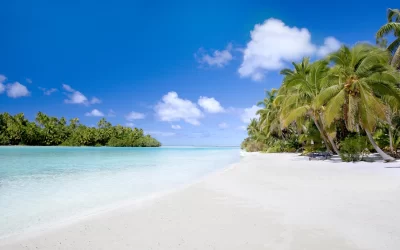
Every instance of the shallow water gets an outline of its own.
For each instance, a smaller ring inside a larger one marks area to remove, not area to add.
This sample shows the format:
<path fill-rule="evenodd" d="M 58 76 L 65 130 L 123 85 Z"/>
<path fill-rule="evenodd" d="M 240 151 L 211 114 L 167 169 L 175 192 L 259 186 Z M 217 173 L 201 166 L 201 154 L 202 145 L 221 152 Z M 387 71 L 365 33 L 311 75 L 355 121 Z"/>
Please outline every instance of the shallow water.
<path fill-rule="evenodd" d="M 147 197 L 153 194 L 172 189 L 199 179 L 204 176 L 217 170 L 222 169 L 239 159 L 239 148 L 166 147 L 158 148 L 110 148 L 104 147 L 98 148 L 86 147 L 0 147 L 0 236 L 22 232 L 44 224 L 51 223 L 84 214 L 94 209 Z"/>

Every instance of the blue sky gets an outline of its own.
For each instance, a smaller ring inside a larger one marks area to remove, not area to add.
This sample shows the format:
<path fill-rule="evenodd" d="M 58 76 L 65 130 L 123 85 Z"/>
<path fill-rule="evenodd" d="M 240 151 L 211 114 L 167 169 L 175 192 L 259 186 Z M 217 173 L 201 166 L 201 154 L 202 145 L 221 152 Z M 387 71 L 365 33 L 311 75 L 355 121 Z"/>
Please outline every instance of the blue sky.
<path fill-rule="evenodd" d="M 373 5 L 363 1 L 337 1 L 324 6 L 323 2 L 275 1 L 111 1 L 25 1 L 13 0 L 0 3 L 1 14 L 0 19 L 2 37 L 0 41 L 0 112 L 23 113 L 31 120 L 39 110 L 53 116 L 70 118 L 77 117 L 86 125 L 95 125 L 103 114 L 111 123 L 140 127 L 157 138 L 165 145 L 239 145 L 246 135 L 244 127 L 257 109 L 253 105 L 264 97 L 264 89 L 279 87 L 280 81 L 279 70 L 293 60 L 298 60 L 303 56 L 320 57 L 335 49 L 343 43 L 351 45 L 358 41 L 374 42 L 374 33 L 386 20 L 386 9 L 399 7 L 392 1 L 374 1 Z"/>

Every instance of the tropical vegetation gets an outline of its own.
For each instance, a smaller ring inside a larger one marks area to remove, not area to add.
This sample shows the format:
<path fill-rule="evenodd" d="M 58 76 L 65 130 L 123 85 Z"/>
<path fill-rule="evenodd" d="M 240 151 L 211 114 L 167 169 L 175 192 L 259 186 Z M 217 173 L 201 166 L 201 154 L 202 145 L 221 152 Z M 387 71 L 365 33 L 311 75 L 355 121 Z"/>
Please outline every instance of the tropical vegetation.
<path fill-rule="evenodd" d="M 365 43 L 359 43 L 351 47 L 344 45 L 337 51 L 330 54 L 325 58 L 312 62 L 306 57 L 299 63 L 294 62 L 292 67 L 281 71 L 283 78 L 280 88 L 267 91 L 265 99 L 257 104 L 262 108 L 258 111 L 258 118 L 251 121 L 247 128 L 248 136 L 242 144 L 242 148 L 251 151 L 282 152 L 291 152 L 300 151 L 306 153 L 312 151 L 330 151 L 352 161 L 362 159 L 362 155 L 366 152 L 377 152 L 386 161 L 393 161 L 398 155 L 397 151 L 400 146 L 400 35 L 400 11 L 396 9 L 388 9 L 388 23 L 382 26 L 376 34 L 377 46 Z M 388 34 L 393 33 L 394 40 L 386 48 Z"/>
<path fill-rule="evenodd" d="M 39 111 L 34 122 L 26 119 L 23 113 L 17 114 L 13 116 L 8 113 L 0 113 L 0 145 L 25 145 L 56 146 L 60 145 L 65 146 L 101 146 L 124 147 L 159 147 L 161 143 L 149 135 L 145 135 L 142 129 L 126 127 L 119 125 L 114 126 L 103 117 L 97 124 L 97 127 L 88 127 L 80 123 L 78 118 L 70 119 L 69 124 L 64 117 L 59 118 L 49 116 Z"/>

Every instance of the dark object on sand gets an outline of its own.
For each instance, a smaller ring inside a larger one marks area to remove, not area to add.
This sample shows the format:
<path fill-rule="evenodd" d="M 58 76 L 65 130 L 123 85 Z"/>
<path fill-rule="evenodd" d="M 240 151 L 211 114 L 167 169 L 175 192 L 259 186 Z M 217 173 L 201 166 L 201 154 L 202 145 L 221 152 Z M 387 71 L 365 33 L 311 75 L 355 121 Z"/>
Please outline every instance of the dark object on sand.
<path fill-rule="evenodd" d="M 313 159 L 320 159 L 324 160 L 328 159 L 332 157 L 332 154 L 329 152 L 313 152 L 308 154 L 310 162 Z"/>

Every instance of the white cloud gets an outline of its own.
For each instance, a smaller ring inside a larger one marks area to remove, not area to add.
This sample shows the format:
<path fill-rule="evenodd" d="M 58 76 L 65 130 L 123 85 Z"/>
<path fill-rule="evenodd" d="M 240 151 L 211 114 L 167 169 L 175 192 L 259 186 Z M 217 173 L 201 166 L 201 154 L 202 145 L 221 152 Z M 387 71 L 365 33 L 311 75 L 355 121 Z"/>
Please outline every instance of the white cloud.
<path fill-rule="evenodd" d="M 108 113 L 108 116 L 111 117 L 115 117 L 116 115 L 116 114 L 113 109 L 110 109 Z"/>
<path fill-rule="evenodd" d="M 224 108 L 222 107 L 218 101 L 213 98 L 210 98 L 201 96 L 198 101 L 198 103 L 206 112 L 211 113 L 217 113 L 224 112 Z"/>
<path fill-rule="evenodd" d="M 30 78 L 26 78 L 26 82 L 30 84 L 32 84 L 32 80 Z"/>
<path fill-rule="evenodd" d="M 70 87 L 70 86 L 66 84 L 62 84 L 63 88 L 64 89 L 69 92 L 74 92 L 75 90 Z"/>
<path fill-rule="evenodd" d="M 147 133 L 153 136 L 162 136 L 166 137 L 170 136 L 174 136 L 175 134 L 174 132 L 170 132 L 154 131 L 151 131 L 147 132 Z"/>
<path fill-rule="evenodd" d="M 40 87 L 38 88 L 41 90 L 42 90 L 44 95 L 51 95 L 53 93 L 59 91 L 55 88 L 48 89 Z"/>
<path fill-rule="evenodd" d="M 93 97 L 90 102 L 92 104 L 100 104 L 102 101 L 99 99 L 95 97 Z"/>
<path fill-rule="evenodd" d="M 62 86 L 65 91 L 69 92 L 69 94 L 67 94 L 68 98 L 63 101 L 68 104 L 80 104 L 87 105 L 101 103 L 101 100 L 95 97 L 94 97 L 89 101 L 87 97 L 82 93 L 74 89 L 70 86 L 66 84 L 63 84 Z"/>
<path fill-rule="evenodd" d="M 97 109 L 93 109 L 91 112 L 87 112 L 85 115 L 85 116 L 98 117 L 103 117 L 104 115 L 102 112 Z"/>
<path fill-rule="evenodd" d="M 261 108 L 253 104 L 253 106 L 249 108 L 245 108 L 242 113 L 241 115 L 241 119 L 244 123 L 248 123 L 254 118 L 258 118 L 258 115 L 255 113 Z"/>
<path fill-rule="evenodd" d="M 181 126 L 179 125 L 171 125 L 171 128 L 177 130 L 181 129 Z"/>
<path fill-rule="evenodd" d="M 229 127 L 229 125 L 227 123 L 223 122 L 219 124 L 218 123 L 218 127 L 222 129 L 225 129 Z"/>
<path fill-rule="evenodd" d="M 126 120 L 131 121 L 140 119 L 144 119 L 145 118 L 145 114 L 137 112 L 131 111 L 133 112 L 131 112 L 125 116 Z"/>
<path fill-rule="evenodd" d="M 26 87 L 18 82 L 14 82 L 14 83 L 6 85 L 7 95 L 12 98 L 17 98 L 27 96 L 31 95 L 30 94 L 30 93 Z"/>
<path fill-rule="evenodd" d="M 129 122 L 125 124 L 125 126 L 133 128 L 135 127 L 135 124 L 131 122 Z"/>
<path fill-rule="evenodd" d="M 225 50 L 219 51 L 220 50 L 215 50 L 211 55 L 207 53 L 205 53 L 202 48 L 199 51 L 195 56 L 200 64 L 207 64 L 211 66 L 223 67 L 229 63 L 233 58 L 232 53 L 231 55 L 232 45 L 228 44 L 227 48 Z"/>
<path fill-rule="evenodd" d="M 320 50 L 311 41 L 311 33 L 305 28 L 290 27 L 284 24 L 281 20 L 271 18 L 260 24 L 256 24 L 254 28 L 251 32 L 251 41 L 249 42 L 244 50 L 243 61 L 238 71 L 241 77 L 250 77 L 254 80 L 261 80 L 266 72 L 281 69 L 288 63 L 299 60 L 305 56 L 310 56 L 318 52 Z M 324 48 L 331 48 L 336 46 L 332 39 L 334 37 L 330 37 L 325 40 L 325 45 L 321 47 L 321 54 L 325 53 L 326 49 Z"/>
<path fill-rule="evenodd" d="M 162 121 L 167 121 L 169 122 L 182 120 L 193 125 L 200 125 L 199 119 L 204 116 L 200 109 L 199 109 L 195 103 L 193 103 L 189 100 L 179 98 L 177 92 L 170 92 L 163 96 L 162 99 L 154 108 L 157 117 Z"/>
<path fill-rule="evenodd" d="M 245 130 L 243 131 L 247 130 L 247 127 L 243 125 L 244 126 L 240 126 L 236 128 L 239 130 Z"/>
<path fill-rule="evenodd" d="M 323 57 L 329 54 L 338 50 L 341 46 L 341 44 L 336 38 L 332 37 L 326 37 L 324 41 L 324 45 L 320 47 L 319 48 L 317 52 L 318 56 Z"/>
<path fill-rule="evenodd" d="M 68 85 L 67 84 L 63 84 L 63 89 L 71 93 L 72 94 L 67 94 L 68 98 L 69 99 L 65 99 L 64 102 L 70 104 L 81 104 L 88 105 L 88 100 L 85 95 L 84 95 L 80 92 L 75 90 Z"/>
<path fill-rule="evenodd" d="M 4 92 L 5 91 L 5 87 L 3 83 L 5 82 L 7 78 L 3 75 L 0 74 L 0 94 Z"/>

